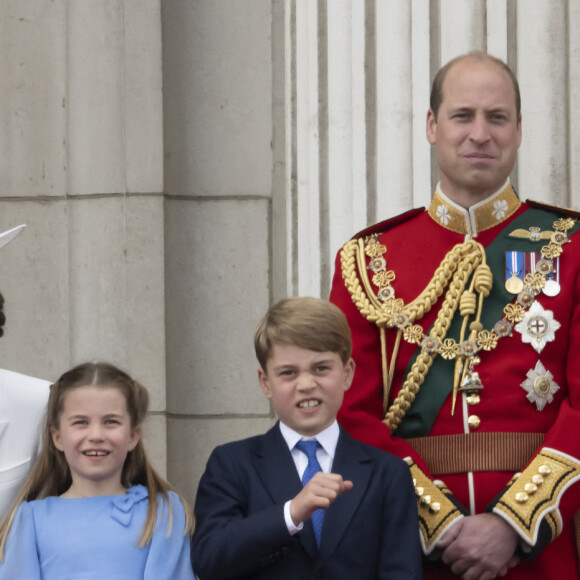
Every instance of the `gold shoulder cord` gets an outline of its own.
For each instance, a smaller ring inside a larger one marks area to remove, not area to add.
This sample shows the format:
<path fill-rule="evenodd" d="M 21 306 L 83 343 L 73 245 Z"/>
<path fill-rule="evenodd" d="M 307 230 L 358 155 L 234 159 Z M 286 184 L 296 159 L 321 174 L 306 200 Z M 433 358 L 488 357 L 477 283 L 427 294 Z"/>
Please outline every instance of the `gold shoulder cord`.
<path fill-rule="evenodd" d="M 443 342 L 468 280 L 475 269 L 482 266 L 471 283 L 481 292 L 478 313 L 479 320 L 483 295 L 488 295 L 491 288 L 491 273 L 485 263 L 485 252 L 481 244 L 471 239 L 455 246 L 445 257 L 435 272 L 433 278 L 417 298 L 406 306 L 401 299 L 396 299 L 380 302 L 372 290 L 367 272 L 364 240 L 348 241 L 341 253 L 341 265 L 344 280 L 350 294 L 361 314 L 379 327 L 381 344 L 385 417 L 383 421 L 393 431 L 397 428 L 414 399 L 437 353 L 437 349 L 424 348 L 413 365 L 395 401 L 387 411 L 390 388 L 394 371 L 394 365 L 402 334 L 406 333 L 407 341 L 416 330 L 412 323 L 416 320 L 420 320 L 432 307 L 445 290 L 449 286 L 443 303 L 429 337 L 436 339 L 437 345 Z M 393 318 L 401 313 L 409 320 L 398 327 L 397 336 L 390 367 L 386 347 L 386 328 L 394 325 Z M 470 295 L 472 299 L 469 305 L 471 315 L 475 312 L 475 297 Z M 360 284 L 357 274 L 357 266 L 364 288 Z"/>
<path fill-rule="evenodd" d="M 452 407 L 453 414 L 459 388 L 469 377 L 474 365 L 479 362 L 477 355 L 479 350 L 494 350 L 500 338 L 511 335 L 512 323 L 520 322 L 544 285 L 553 268 L 552 261 L 562 253 L 564 245 L 569 242 L 567 232 L 575 223 L 570 217 L 555 220 L 550 243 L 541 248 L 542 259 L 537 265 L 537 272 L 525 276 L 523 290 L 519 293 L 515 302 L 506 305 L 503 318 L 496 323 L 492 330 L 484 330 L 481 321 L 483 299 L 488 296 L 492 288 L 493 278 L 486 261 L 485 248 L 473 238 L 456 245 L 447 253 L 428 284 L 418 297 L 406 306 L 401 299 L 397 299 L 390 283 L 395 280 L 395 273 L 386 269 L 386 262 L 382 255 L 387 251 L 376 233 L 363 239 L 349 241 L 341 250 L 341 268 L 344 281 L 354 303 L 365 318 L 378 326 L 380 332 L 383 384 L 383 421 L 392 432 L 396 430 L 416 396 L 437 354 L 448 360 L 455 359 Z M 406 378 L 396 399 L 388 406 L 390 389 L 401 338 L 410 343 L 420 344 L 421 351 Z M 413 323 L 421 319 L 433 306 L 446 290 L 445 297 L 429 335 L 425 336 L 422 327 Z M 459 342 L 445 336 L 458 307 L 463 318 Z M 389 365 L 386 342 L 386 329 L 395 327 L 397 333 Z M 375 272 L 372 282 L 380 288 L 375 296 L 368 275 L 368 268 Z M 469 324 L 469 335 L 466 339 L 468 321 L 472 315 L 474 320 Z M 367 269 L 365 256 L 370 256 L 371 262 Z M 474 274 L 468 289 L 467 281 Z"/>

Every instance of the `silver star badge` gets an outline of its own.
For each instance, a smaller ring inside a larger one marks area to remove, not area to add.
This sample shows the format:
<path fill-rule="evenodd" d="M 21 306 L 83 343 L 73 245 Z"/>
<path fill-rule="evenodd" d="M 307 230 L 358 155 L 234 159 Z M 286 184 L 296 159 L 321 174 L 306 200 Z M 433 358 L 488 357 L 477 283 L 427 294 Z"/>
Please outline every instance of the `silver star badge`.
<path fill-rule="evenodd" d="M 559 390 L 559 385 L 553 381 L 553 376 L 550 372 L 546 370 L 539 359 L 534 369 L 530 369 L 527 373 L 527 379 L 520 386 L 528 393 L 526 397 L 531 403 L 535 403 L 538 411 L 542 411 L 547 403 L 553 402 L 553 394 Z"/>
<path fill-rule="evenodd" d="M 555 320 L 552 311 L 545 310 L 539 302 L 535 301 L 526 313 L 522 321 L 515 325 L 515 330 L 522 334 L 522 342 L 531 344 L 534 349 L 540 354 L 547 342 L 551 342 L 555 340 L 555 331 L 559 329 L 562 324 Z"/>

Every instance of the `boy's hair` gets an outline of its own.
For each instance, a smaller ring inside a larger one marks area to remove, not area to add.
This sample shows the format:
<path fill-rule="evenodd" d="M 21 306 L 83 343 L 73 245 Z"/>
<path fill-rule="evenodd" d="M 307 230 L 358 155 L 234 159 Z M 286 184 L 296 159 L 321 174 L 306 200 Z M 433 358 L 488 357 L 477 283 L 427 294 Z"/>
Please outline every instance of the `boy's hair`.
<path fill-rule="evenodd" d="M 345 316 L 339 308 L 328 301 L 312 297 L 295 297 L 285 299 L 271 307 L 259 323 L 254 336 L 254 343 L 256 355 L 262 369 L 266 371 L 267 362 L 275 345 L 292 345 L 317 352 L 333 352 L 339 355 L 343 363 L 347 362 L 351 356 L 352 346 L 351 333 Z"/>
<path fill-rule="evenodd" d="M 132 429 L 141 426 L 147 414 L 149 405 L 149 396 L 146 388 L 123 371 L 107 362 L 81 364 L 66 372 L 51 386 L 43 429 L 42 448 L 31 472 L 15 501 L 12 509 L 5 518 L 0 527 L 0 561 L 3 560 L 5 544 L 13 520 L 20 503 L 48 496 L 60 496 L 69 489 L 72 483 L 71 471 L 63 452 L 57 449 L 52 439 L 52 429 L 59 429 L 60 417 L 64 408 L 65 397 L 68 392 L 84 386 L 111 387 L 118 389 L 125 396 Z M 154 470 L 145 453 L 142 437 L 140 437 L 136 447 L 128 453 L 121 473 L 121 483 L 126 488 L 139 484 L 147 487 L 149 500 L 146 520 L 139 541 L 140 548 L 149 543 L 153 536 L 156 522 L 158 502 L 157 494 L 161 494 L 169 510 L 169 533 L 172 523 L 172 514 L 168 491 L 173 487 Z M 191 531 L 193 524 L 190 510 L 184 499 L 180 498 L 185 506 L 186 516 L 186 533 Z"/>

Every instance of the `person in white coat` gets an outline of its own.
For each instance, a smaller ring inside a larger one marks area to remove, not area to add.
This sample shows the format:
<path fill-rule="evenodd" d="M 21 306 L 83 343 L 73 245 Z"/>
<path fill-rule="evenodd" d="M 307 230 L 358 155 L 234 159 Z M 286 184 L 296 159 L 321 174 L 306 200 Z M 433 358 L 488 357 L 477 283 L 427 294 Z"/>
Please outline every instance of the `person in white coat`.
<path fill-rule="evenodd" d="M 34 462 L 39 447 L 40 427 L 48 398 L 50 382 L 7 370 L 0 369 L 0 521 L 4 518 Z M 0 234 L 0 248 L 13 239 L 25 226 L 19 226 Z M 5 317 L 3 309 L 4 299 L 0 293 L 0 336 L 2 336 Z"/>

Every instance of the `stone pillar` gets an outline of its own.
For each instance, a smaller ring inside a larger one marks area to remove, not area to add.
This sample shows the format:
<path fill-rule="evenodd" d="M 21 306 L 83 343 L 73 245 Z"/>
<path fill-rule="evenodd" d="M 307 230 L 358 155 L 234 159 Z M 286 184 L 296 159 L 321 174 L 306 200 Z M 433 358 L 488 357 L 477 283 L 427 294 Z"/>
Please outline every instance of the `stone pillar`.
<path fill-rule="evenodd" d="M 262 395 L 257 382 L 257 364 L 253 351 L 253 331 L 270 302 L 272 181 L 273 162 L 272 45 L 272 2 L 265 0 L 210 0 L 200 1 L 179 0 L 163 3 L 164 59 L 165 163 L 166 303 L 168 410 L 168 457 L 170 481 L 192 498 L 210 451 L 217 444 L 262 432 L 274 422 L 269 404 Z"/>
<path fill-rule="evenodd" d="M 0 108 L 4 129 L 1 133 L 1 228 L 27 222 L 27 230 L 2 252 L 0 264 L 8 321 L 0 350 L 1 364 L 7 368 L 53 380 L 73 365 L 89 360 L 108 360 L 129 371 L 150 389 L 153 412 L 146 426 L 147 446 L 157 467 L 165 473 L 165 350 L 163 264 L 163 197 L 160 5 L 158 0 L 54 0 L 15 0 L 2 4 Z"/>
<path fill-rule="evenodd" d="M 547 3 L 518 1 L 517 37 L 518 41 L 517 62 L 518 78 L 522 94 L 523 138 L 519 153 L 518 176 L 519 191 L 523 197 L 542 200 L 569 207 L 580 202 L 579 192 L 571 189 L 569 179 L 569 149 L 571 139 L 568 132 L 571 119 L 576 117 L 576 112 L 570 108 L 570 96 L 569 87 L 575 63 L 568 58 L 569 43 L 573 42 L 574 34 L 568 35 L 566 31 L 569 24 L 567 13 L 568 2 L 564 0 L 552 0 Z"/>

